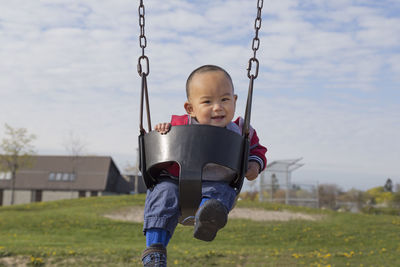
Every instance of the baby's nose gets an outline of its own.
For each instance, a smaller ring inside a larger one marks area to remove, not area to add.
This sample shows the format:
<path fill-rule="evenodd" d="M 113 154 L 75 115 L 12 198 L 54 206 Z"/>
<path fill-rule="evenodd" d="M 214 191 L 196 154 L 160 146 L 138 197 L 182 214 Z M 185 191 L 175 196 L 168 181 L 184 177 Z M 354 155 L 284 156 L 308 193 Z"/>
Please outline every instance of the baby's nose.
<path fill-rule="evenodd" d="M 218 110 L 222 109 L 222 105 L 220 103 L 216 103 L 215 105 L 214 103 L 214 110 Z"/>

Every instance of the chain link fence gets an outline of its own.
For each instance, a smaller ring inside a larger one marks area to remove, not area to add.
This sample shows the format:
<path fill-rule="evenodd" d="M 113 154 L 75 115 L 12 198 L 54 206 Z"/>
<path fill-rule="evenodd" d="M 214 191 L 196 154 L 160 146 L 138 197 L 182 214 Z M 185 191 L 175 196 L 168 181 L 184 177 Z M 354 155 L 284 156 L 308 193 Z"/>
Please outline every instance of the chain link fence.
<path fill-rule="evenodd" d="M 293 171 L 304 165 L 304 164 L 298 162 L 303 158 L 297 158 L 299 159 L 287 160 L 283 160 L 275 161 L 269 164 L 266 169 L 257 180 L 254 181 L 250 186 L 251 189 L 258 191 L 259 201 L 266 201 L 291 205 L 319 208 L 318 188 L 318 184 L 292 183 L 291 179 L 291 175 Z"/>

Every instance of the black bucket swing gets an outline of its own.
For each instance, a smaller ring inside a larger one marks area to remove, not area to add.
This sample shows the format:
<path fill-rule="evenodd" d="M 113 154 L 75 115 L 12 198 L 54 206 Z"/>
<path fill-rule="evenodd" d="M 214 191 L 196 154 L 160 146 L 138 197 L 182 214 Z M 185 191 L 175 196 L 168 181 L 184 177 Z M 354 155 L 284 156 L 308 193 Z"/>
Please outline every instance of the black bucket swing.
<path fill-rule="evenodd" d="M 171 127 L 168 134 L 162 135 L 156 131 L 152 132 L 147 84 L 147 77 L 149 73 L 149 58 L 144 54 L 147 43 L 144 30 L 145 22 L 145 8 L 142 0 L 138 9 L 140 31 L 139 42 L 143 53 L 138 59 L 138 71 L 141 81 L 140 124 L 139 147 L 140 169 L 147 188 L 151 190 L 157 183 L 157 177 L 161 169 L 156 167 L 163 163 L 175 162 L 180 166 L 179 183 L 179 198 L 181 215 L 178 221 L 182 224 L 192 224 L 193 220 L 185 220 L 194 215 L 200 204 L 202 195 L 202 172 L 205 164 L 212 163 L 230 168 L 237 174 L 230 184 L 239 195 L 247 168 L 249 152 L 249 132 L 254 79 L 258 77 L 259 63 L 256 54 L 260 43 L 258 32 L 261 27 L 261 12 L 263 5 L 263 1 L 257 0 L 257 15 L 254 26 L 255 34 L 252 44 L 253 55 L 248 62 L 247 75 L 249 79 L 249 86 L 242 135 L 221 127 L 196 124 Z M 148 132 L 143 128 L 143 120 L 144 100 L 146 105 Z M 253 64 L 255 65 L 253 73 Z"/>

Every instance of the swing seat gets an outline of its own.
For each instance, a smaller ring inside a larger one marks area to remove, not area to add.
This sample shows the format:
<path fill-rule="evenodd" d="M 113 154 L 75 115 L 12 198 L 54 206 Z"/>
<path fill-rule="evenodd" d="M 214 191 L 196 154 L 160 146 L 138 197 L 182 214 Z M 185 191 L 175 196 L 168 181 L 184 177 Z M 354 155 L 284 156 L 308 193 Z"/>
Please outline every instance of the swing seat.
<path fill-rule="evenodd" d="M 161 170 L 156 166 L 165 163 L 176 162 L 180 166 L 179 183 L 179 191 L 181 215 L 179 219 L 179 223 L 186 224 L 185 219 L 194 215 L 200 204 L 202 195 L 202 174 L 203 168 L 207 163 L 212 163 L 224 166 L 231 169 L 236 173 L 236 177 L 231 181 L 230 185 L 239 193 L 241 189 L 245 172 L 247 165 L 249 142 L 246 138 L 236 133 L 225 128 L 207 125 L 184 125 L 180 126 L 172 126 L 169 132 L 163 136 L 155 130 L 139 136 L 140 162 L 140 168 L 147 188 L 152 189 L 157 182 L 157 178 Z M 190 220 L 186 220 L 191 224 Z"/>

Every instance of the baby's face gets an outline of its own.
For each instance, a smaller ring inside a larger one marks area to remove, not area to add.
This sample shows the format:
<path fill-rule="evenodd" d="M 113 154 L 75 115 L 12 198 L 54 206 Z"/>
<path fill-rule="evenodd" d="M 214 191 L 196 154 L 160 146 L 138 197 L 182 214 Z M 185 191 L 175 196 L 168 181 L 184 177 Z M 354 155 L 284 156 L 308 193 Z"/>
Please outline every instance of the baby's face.
<path fill-rule="evenodd" d="M 188 114 L 195 118 L 200 124 L 204 124 L 222 127 L 224 127 L 231 122 L 234 116 L 237 96 L 233 94 L 233 88 L 231 82 L 222 71 L 209 71 L 207 72 L 195 74 L 191 80 L 189 89 L 190 91 L 189 99 L 185 104 L 185 108 Z"/>

